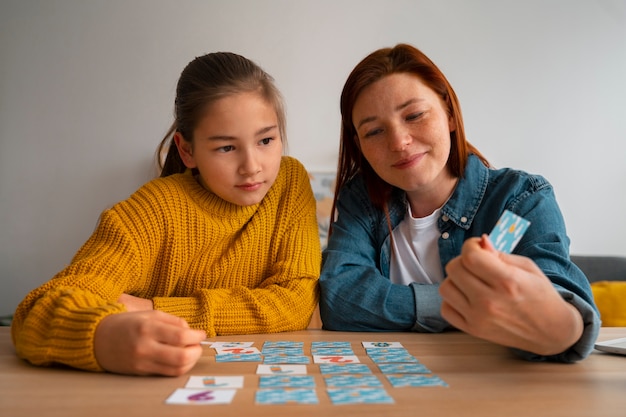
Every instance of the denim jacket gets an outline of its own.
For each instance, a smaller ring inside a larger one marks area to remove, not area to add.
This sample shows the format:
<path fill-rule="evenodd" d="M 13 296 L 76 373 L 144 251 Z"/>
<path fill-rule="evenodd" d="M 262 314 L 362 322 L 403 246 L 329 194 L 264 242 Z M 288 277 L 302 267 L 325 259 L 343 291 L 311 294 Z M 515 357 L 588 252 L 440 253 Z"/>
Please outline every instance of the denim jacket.
<path fill-rule="evenodd" d="M 399 331 L 440 332 L 451 327 L 440 315 L 441 299 L 438 284 L 424 284 L 396 285 L 389 280 L 390 258 L 390 235 L 386 215 L 372 205 L 362 178 L 358 175 L 341 190 L 337 203 L 337 217 L 324 253 L 320 283 L 321 290 L 320 311 L 324 329 L 343 331 Z M 531 225 L 513 253 L 531 258 L 552 282 L 563 298 L 580 310 L 584 323 L 584 331 L 580 340 L 565 352 L 548 358 L 515 349 L 516 353 L 529 360 L 549 360 L 572 362 L 585 358 L 592 350 L 601 324 L 588 281 L 584 274 L 569 258 L 569 242 L 563 218 L 550 183 L 544 177 L 510 169 L 489 169 L 473 154 L 468 160 L 464 175 L 458 182 L 453 194 L 442 208 L 438 226 L 441 233 L 438 242 L 442 268 L 452 259 L 460 254 L 462 244 L 466 239 L 490 232 L 503 211 L 507 209 L 529 220 Z M 395 188 L 389 206 L 391 226 L 395 228 L 405 216 L 406 210 L 405 192 Z"/>

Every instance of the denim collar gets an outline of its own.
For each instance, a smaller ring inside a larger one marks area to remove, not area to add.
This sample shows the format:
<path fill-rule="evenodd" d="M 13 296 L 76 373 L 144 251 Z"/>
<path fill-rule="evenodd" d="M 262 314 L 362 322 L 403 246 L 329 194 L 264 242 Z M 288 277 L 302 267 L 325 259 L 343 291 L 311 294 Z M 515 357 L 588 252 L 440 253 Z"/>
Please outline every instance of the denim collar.
<path fill-rule="evenodd" d="M 460 178 L 452 195 L 442 209 L 441 214 L 446 217 L 459 227 L 468 230 L 472 224 L 486 191 L 489 179 L 489 170 L 476 155 L 471 154 L 468 158 L 463 177 Z M 398 189 L 394 189 L 394 193 L 392 197 L 389 211 L 390 215 L 390 219 L 393 227 L 397 226 L 403 219 L 406 213 L 406 193 Z"/>
<path fill-rule="evenodd" d="M 489 168 L 485 166 L 479 158 L 472 154 L 468 158 L 463 177 L 460 178 L 452 195 L 442 209 L 442 215 L 446 216 L 459 227 L 468 230 L 472 224 L 486 191 L 489 179 Z"/>

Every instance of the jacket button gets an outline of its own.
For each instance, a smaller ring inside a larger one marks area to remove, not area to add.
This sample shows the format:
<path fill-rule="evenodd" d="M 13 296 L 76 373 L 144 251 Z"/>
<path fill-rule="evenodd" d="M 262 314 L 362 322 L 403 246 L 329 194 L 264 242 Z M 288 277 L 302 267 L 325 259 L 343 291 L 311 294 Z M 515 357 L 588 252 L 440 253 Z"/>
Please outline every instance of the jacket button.
<path fill-rule="evenodd" d="M 447 239 L 449 238 L 449 234 L 448 232 L 444 232 L 441 236 L 443 239 Z"/>
<path fill-rule="evenodd" d="M 468 219 L 466 218 L 468 217 L 463 216 L 463 218 L 462 216 L 460 220 L 461 222 L 462 223 L 466 223 Z"/>
<path fill-rule="evenodd" d="M 443 215 L 442 218 L 443 221 L 446 222 L 450 219 L 449 218 L 447 215 Z"/>

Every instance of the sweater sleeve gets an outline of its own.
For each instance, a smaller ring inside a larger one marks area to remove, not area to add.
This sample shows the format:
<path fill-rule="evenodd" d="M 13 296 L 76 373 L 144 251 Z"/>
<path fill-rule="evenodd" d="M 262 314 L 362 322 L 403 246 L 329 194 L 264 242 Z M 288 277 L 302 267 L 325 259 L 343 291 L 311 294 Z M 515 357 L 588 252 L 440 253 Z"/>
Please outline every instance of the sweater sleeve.
<path fill-rule="evenodd" d="M 36 365 L 62 364 L 81 369 L 92 371 L 103 371 L 95 358 L 94 349 L 94 336 L 96 328 L 101 319 L 108 315 L 124 311 L 123 305 L 115 303 L 108 303 L 90 292 L 73 287 L 57 287 L 47 291 L 38 298 L 26 316 L 18 314 L 12 324 L 12 335 L 18 356 Z M 25 303 L 36 297 L 36 293 L 31 296 Z"/>
<path fill-rule="evenodd" d="M 71 264 L 42 286 L 30 292 L 17 308 L 12 325 L 12 337 L 18 355 L 34 364 L 43 365 L 58 363 L 82 369 L 94 371 L 103 371 L 95 359 L 94 348 L 94 336 L 96 328 L 100 321 L 108 315 L 125 311 L 124 305 L 115 302 L 121 293 L 128 291 L 129 287 L 128 283 L 138 273 L 133 254 L 138 250 L 112 211 L 103 212 L 100 223 L 90 238 L 76 254 Z"/>

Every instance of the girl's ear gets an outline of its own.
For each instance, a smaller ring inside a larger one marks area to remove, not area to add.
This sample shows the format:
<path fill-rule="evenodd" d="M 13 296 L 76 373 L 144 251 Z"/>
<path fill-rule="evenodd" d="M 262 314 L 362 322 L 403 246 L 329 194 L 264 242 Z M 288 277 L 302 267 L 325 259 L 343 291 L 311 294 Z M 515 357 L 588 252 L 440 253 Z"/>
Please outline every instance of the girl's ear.
<path fill-rule="evenodd" d="M 196 168 L 196 164 L 193 155 L 192 144 L 184 139 L 180 132 L 176 132 L 173 138 L 179 153 L 181 159 L 187 168 Z"/>

